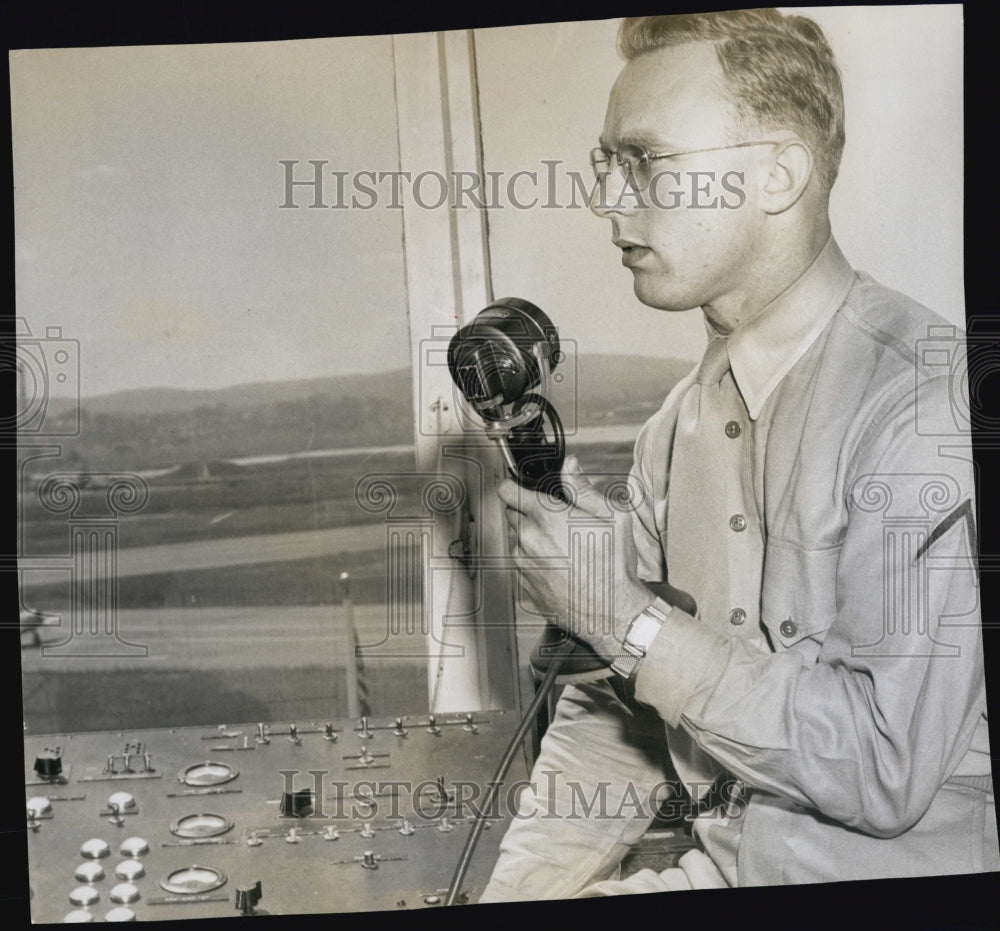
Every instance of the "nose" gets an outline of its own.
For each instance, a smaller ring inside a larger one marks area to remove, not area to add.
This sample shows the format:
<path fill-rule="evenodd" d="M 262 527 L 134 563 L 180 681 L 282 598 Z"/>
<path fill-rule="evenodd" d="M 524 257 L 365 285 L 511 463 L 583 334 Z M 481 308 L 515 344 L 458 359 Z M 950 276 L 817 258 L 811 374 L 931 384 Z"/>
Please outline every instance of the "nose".
<path fill-rule="evenodd" d="M 628 212 L 634 207 L 637 197 L 620 169 L 616 165 L 605 174 L 604 179 L 597 181 L 589 197 L 589 206 L 592 212 L 600 217 L 605 218 L 615 214 L 623 214 Z"/>

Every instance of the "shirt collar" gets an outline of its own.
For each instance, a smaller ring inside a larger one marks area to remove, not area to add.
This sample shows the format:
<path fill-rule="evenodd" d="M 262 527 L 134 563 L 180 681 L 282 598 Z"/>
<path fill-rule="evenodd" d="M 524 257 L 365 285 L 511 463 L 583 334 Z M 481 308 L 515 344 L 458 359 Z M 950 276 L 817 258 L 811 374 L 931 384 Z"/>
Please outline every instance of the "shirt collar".
<path fill-rule="evenodd" d="M 729 358 L 733 376 L 746 405 L 750 418 L 756 420 L 771 393 L 819 335 L 842 303 L 854 280 L 854 272 L 831 235 L 824 247 L 803 274 L 757 314 L 730 334 L 728 341 Z M 715 329 L 706 320 L 710 338 Z"/>

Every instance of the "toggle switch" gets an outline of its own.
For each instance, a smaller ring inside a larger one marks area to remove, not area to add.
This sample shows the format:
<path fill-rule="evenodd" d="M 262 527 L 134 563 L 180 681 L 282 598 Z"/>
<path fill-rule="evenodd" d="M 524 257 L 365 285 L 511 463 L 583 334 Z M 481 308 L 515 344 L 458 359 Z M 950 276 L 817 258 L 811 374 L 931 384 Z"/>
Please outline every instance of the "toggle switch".
<path fill-rule="evenodd" d="M 372 828 L 372 823 L 373 822 L 369 821 L 364 823 L 364 827 L 360 833 L 360 836 L 367 839 L 372 838 L 376 835 L 375 834 Z"/>
<path fill-rule="evenodd" d="M 270 743 L 270 738 L 268 734 L 264 723 L 258 723 L 256 727 L 257 732 L 255 738 L 255 743 L 265 745 Z"/>
<path fill-rule="evenodd" d="M 415 828 L 410 820 L 404 819 L 398 831 L 402 836 L 409 836 L 415 834 Z"/>
<path fill-rule="evenodd" d="M 301 745 L 302 739 L 298 732 L 296 724 L 290 724 L 288 737 L 289 741 L 297 745 Z"/>
<path fill-rule="evenodd" d="M 393 734 L 399 737 L 405 737 L 408 732 L 404 727 L 401 718 L 397 717 L 395 720 L 395 727 L 393 731 Z"/>
<path fill-rule="evenodd" d="M 339 840 L 340 836 L 339 832 L 331 825 L 325 829 L 322 835 L 323 839 L 327 841 L 334 841 Z"/>
<path fill-rule="evenodd" d="M 430 714 L 429 719 L 429 725 L 426 729 L 427 733 L 437 736 L 441 734 L 441 729 L 436 725 L 435 716 Z"/>
<path fill-rule="evenodd" d="M 363 739 L 369 739 L 373 736 L 368 727 L 368 720 L 367 716 L 362 716 L 360 719 L 360 723 L 358 736 Z"/>
<path fill-rule="evenodd" d="M 328 722 L 325 726 L 324 733 L 324 739 L 332 743 L 338 741 L 338 736 L 335 732 L 332 723 Z"/>
<path fill-rule="evenodd" d="M 441 832 L 450 832 L 454 830 L 454 828 L 450 821 L 448 816 L 446 814 L 440 818 L 437 830 Z"/>

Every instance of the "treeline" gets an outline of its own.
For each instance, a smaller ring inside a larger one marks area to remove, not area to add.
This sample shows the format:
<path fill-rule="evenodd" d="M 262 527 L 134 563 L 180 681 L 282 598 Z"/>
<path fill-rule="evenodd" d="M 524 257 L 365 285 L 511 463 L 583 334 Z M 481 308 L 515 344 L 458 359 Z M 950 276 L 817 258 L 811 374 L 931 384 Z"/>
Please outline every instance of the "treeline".
<path fill-rule="evenodd" d="M 69 439 L 65 445 L 72 458 L 92 469 L 151 469 L 189 462 L 204 462 L 238 457 L 363 446 L 408 444 L 413 442 L 412 409 L 409 397 L 391 400 L 350 396 L 331 398 L 315 396 L 301 400 L 276 402 L 237 410 L 225 404 L 202 405 L 185 412 L 161 412 L 154 415 L 91 413 L 82 405 L 80 436 Z"/>

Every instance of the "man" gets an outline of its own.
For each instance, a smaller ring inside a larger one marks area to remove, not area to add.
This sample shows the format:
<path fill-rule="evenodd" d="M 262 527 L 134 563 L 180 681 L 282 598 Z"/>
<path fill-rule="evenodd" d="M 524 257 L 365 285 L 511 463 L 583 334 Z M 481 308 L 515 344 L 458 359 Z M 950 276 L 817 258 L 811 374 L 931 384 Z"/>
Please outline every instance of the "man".
<path fill-rule="evenodd" d="M 971 449 L 954 427 L 953 366 L 930 363 L 920 348 L 930 341 L 952 361 L 960 348 L 935 314 L 850 267 L 831 235 L 827 204 L 844 143 L 842 90 L 837 66 L 822 31 L 807 18 L 755 11 L 625 20 L 618 41 L 627 62 L 612 90 L 599 148 L 591 155 L 599 181 L 592 209 L 608 220 L 641 301 L 669 312 L 701 307 L 710 339 L 705 357 L 643 428 L 635 449 L 632 514 L 616 521 L 614 577 L 573 581 L 612 593 L 613 618 L 599 614 L 600 599 L 573 599 L 563 573 L 546 571 L 546 558 L 565 553 L 575 520 L 608 516 L 608 505 L 569 458 L 564 477 L 575 506 L 561 508 L 508 482 L 501 485 L 523 597 L 611 663 L 611 675 L 565 688 L 483 902 L 657 890 L 977 872 L 1000 869 L 989 752 L 977 581 Z M 622 855 L 642 836 L 668 788 L 672 767 L 705 810 L 693 824 L 697 846 L 673 869 L 615 878 Z"/>

